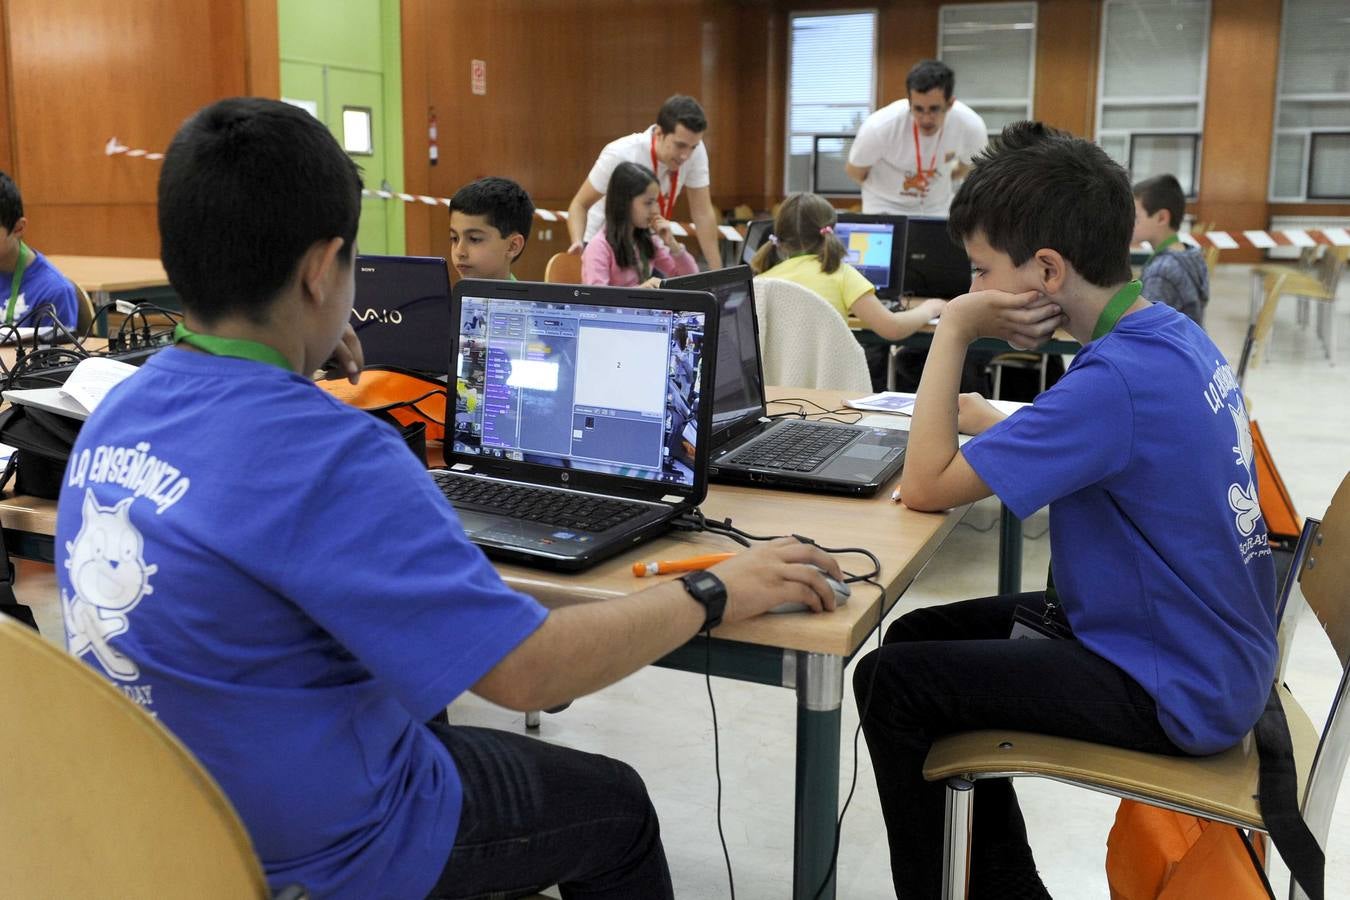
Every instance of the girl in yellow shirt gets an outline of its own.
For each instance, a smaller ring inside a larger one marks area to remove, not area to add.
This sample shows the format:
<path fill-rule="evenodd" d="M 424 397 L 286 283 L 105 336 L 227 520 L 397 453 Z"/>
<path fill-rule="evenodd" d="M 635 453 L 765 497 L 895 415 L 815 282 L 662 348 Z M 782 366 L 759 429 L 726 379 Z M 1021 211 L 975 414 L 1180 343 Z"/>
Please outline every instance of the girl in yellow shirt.
<path fill-rule="evenodd" d="M 755 274 L 796 282 L 823 297 L 846 318 L 851 314 L 870 330 L 886 341 L 899 341 L 912 334 L 941 312 L 946 301 L 928 298 L 907 311 L 890 312 L 877 297 L 873 285 L 851 265 L 843 260 L 847 251 L 834 233 L 836 210 L 820 195 L 804 192 L 788 195 L 774 220 L 774 232 L 753 258 L 751 266 Z"/>

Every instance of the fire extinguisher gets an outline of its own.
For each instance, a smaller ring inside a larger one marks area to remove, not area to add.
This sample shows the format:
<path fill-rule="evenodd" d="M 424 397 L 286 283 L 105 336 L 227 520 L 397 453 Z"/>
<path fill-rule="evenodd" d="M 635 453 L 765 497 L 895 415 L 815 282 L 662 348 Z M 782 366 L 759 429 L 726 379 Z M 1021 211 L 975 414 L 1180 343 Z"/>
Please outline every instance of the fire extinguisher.
<path fill-rule="evenodd" d="M 438 131 L 437 118 L 434 106 L 429 108 L 428 127 L 429 153 L 429 162 L 432 167 L 438 165 Z"/>

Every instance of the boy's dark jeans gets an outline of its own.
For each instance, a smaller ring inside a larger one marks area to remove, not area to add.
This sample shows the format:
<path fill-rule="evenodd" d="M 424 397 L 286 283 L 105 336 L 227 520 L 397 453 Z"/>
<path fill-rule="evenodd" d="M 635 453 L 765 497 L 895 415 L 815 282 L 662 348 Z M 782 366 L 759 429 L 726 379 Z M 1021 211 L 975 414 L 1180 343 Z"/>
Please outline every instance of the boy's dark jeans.
<path fill-rule="evenodd" d="M 430 724 L 453 756 L 463 787 L 463 806 L 455 845 L 431 898 L 508 898 L 528 895 L 558 883 L 564 898 L 672 898 L 673 892 L 656 814 L 642 780 L 632 768 L 616 760 L 552 745 L 530 737 L 495 730 Z"/>
<path fill-rule="evenodd" d="M 930 745 L 942 735 L 985 728 L 1019 730 L 1081 739 L 1154 753 L 1181 754 L 1159 727 L 1154 700 L 1128 675 L 1075 640 L 1009 640 L 1014 608 L 1020 604 L 1038 611 L 1044 607 L 1044 591 L 980 599 L 917 610 L 902 617 L 887 631 L 883 647 L 859 661 L 854 674 L 855 695 L 874 769 L 889 841 L 894 887 L 899 898 L 931 898 L 940 896 L 945 795 L 943 783 L 926 783 L 921 772 Z M 977 781 L 974 804 L 971 897 L 1047 896 L 1040 886 L 1015 792 L 1007 778 Z"/>

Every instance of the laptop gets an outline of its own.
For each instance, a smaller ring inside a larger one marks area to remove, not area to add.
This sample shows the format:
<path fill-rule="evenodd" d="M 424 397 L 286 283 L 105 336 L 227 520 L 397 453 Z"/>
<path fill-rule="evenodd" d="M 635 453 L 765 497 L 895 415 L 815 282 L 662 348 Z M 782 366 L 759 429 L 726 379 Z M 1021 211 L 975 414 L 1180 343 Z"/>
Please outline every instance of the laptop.
<path fill-rule="evenodd" d="M 907 224 L 907 217 L 900 215 L 840 213 L 835 226 L 835 233 L 846 249 L 846 260 L 873 284 L 877 297 L 884 301 L 900 298 L 904 271 Z"/>
<path fill-rule="evenodd" d="M 663 288 L 708 292 L 716 296 L 719 313 L 719 332 L 710 435 L 710 476 L 713 480 L 794 489 L 869 496 L 891 480 L 902 465 L 908 432 L 889 429 L 791 419 L 768 420 L 751 270 L 742 266 L 666 280 Z"/>
<path fill-rule="evenodd" d="M 969 292 L 971 283 L 970 263 L 963 246 L 951 238 L 948 229 L 948 220 L 944 217 L 908 217 L 906 247 L 904 258 L 903 293 L 908 296 L 951 299 Z"/>
<path fill-rule="evenodd" d="M 447 361 L 445 351 L 453 332 L 450 304 L 450 289 L 446 262 L 443 258 L 357 255 L 355 291 L 351 323 L 360 340 L 367 366 L 388 366 L 434 375 L 445 375 Z"/>
<path fill-rule="evenodd" d="M 444 469 L 431 471 L 436 483 L 455 507 L 467 535 L 489 555 L 555 569 L 579 570 L 666 530 L 674 518 L 698 505 L 705 497 L 712 407 L 702 395 L 703 386 L 713 384 L 718 325 L 715 301 L 706 293 L 465 279 L 454 287 L 451 309 L 457 326 L 451 342 L 450 368 L 454 384 Z"/>
<path fill-rule="evenodd" d="M 759 249 L 767 240 L 772 231 L 773 221 L 768 219 L 750 221 L 747 226 L 747 230 L 743 244 L 741 262 L 746 265 L 750 264 L 754 256 Z"/>

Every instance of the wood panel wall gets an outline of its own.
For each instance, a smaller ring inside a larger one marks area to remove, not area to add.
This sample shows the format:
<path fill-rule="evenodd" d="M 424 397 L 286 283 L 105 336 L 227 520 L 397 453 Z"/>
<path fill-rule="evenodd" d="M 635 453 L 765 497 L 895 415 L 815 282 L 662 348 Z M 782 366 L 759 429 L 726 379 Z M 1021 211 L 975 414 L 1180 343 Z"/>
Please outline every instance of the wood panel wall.
<path fill-rule="evenodd" d="M 6 9 L 0 5 L 0 170 L 13 176 L 13 131 L 11 127 L 10 106 L 10 83 L 8 57 L 7 20 Z"/>
<path fill-rule="evenodd" d="M 213 99 L 255 92 L 277 95 L 278 73 L 274 3 L 247 0 L 5 0 L 12 164 L 24 196 L 33 244 L 48 253 L 132 256 L 158 256 L 155 198 L 158 163 L 103 153 L 104 144 L 114 135 L 129 146 L 162 151 L 184 118 Z"/>

